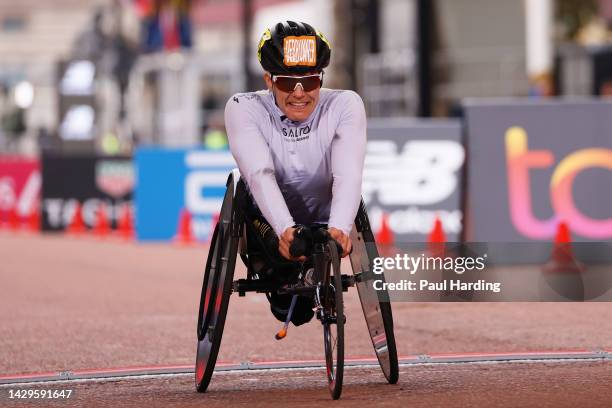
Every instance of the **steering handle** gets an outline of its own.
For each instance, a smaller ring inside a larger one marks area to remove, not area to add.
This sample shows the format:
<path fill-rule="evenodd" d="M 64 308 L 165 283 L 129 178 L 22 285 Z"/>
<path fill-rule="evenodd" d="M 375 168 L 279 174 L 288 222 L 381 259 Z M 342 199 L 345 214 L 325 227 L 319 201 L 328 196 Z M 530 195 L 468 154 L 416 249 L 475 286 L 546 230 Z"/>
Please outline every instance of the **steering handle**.
<path fill-rule="evenodd" d="M 318 243 L 325 243 L 332 241 L 335 243 L 339 254 L 343 254 L 343 248 L 338 242 L 331 238 L 327 230 L 322 228 L 319 228 L 314 230 L 302 225 L 298 225 L 294 233 L 294 238 L 289 250 L 291 257 L 299 257 L 309 255 L 312 251 L 313 244 Z"/>
<path fill-rule="evenodd" d="M 312 242 L 312 231 L 307 227 L 299 224 L 294 232 L 294 238 L 291 245 L 290 244 L 289 252 L 292 257 L 300 257 L 305 255 L 309 252 L 311 252 L 310 249 Z"/>

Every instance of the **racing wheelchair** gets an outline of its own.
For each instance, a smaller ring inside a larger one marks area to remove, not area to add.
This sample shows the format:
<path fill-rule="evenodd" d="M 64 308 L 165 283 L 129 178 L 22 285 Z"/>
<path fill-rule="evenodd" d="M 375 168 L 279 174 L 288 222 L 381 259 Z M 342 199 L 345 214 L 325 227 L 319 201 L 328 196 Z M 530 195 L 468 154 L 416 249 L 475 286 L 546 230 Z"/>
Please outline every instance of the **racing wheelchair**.
<path fill-rule="evenodd" d="M 328 386 L 333 399 L 338 399 L 341 395 L 344 366 L 344 323 L 343 292 L 353 285 L 357 287 L 369 334 L 382 372 L 389 383 L 394 384 L 398 382 L 399 370 L 391 307 L 390 303 L 382 301 L 383 296 L 373 288 L 371 283 L 374 278 L 383 279 L 382 275 L 373 275 L 372 264 L 378 253 L 363 202 L 361 204 L 350 237 L 354 248 L 349 256 L 354 275 L 341 275 L 339 250 L 324 229 L 316 229 L 310 237 L 308 259 L 313 268 L 311 279 L 306 283 L 301 272 L 293 282 L 280 283 L 257 271 L 254 265 L 256 256 L 249 247 L 257 247 L 252 240 L 258 235 L 250 233 L 253 226 L 245 209 L 245 201 L 249 194 L 236 168 L 229 175 L 219 218 L 214 230 L 206 263 L 198 313 L 197 334 L 197 353 L 195 371 L 195 383 L 198 392 L 205 392 L 211 380 L 221 342 L 230 296 L 233 292 L 243 296 L 248 292 L 276 293 L 292 296 L 292 303 L 283 329 L 286 330 L 297 295 L 313 297 L 315 315 L 322 325 Z M 265 250 L 265 245 L 257 245 L 263 249 L 263 255 L 272 267 L 292 267 L 298 271 L 303 263 L 288 261 L 281 264 Z M 247 278 L 232 281 L 238 252 L 247 267 Z M 277 339 L 282 338 L 287 331 L 277 333 Z M 292 248 L 292 255 L 302 255 L 299 251 Z"/>

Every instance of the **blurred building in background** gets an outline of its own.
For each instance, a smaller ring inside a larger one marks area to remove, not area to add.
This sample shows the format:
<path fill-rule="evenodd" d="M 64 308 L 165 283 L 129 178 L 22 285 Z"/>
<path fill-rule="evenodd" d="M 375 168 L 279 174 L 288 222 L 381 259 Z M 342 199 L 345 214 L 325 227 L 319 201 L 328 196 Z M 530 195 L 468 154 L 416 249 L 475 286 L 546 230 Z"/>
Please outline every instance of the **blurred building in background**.
<path fill-rule="evenodd" d="M 32 0 L 18 2 L 3 0 L 0 3 L 0 85 L 2 89 L 0 97 L 0 113 L 2 117 L 2 126 L 0 130 L 0 145 L 2 149 L 20 150 L 31 152 L 36 149 L 34 141 L 38 132 L 42 135 L 49 134 L 57 124 L 55 114 L 57 107 L 55 71 L 59 59 L 70 53 L 79 33 L 91 24 L 93 1 L 62 0 L 55 2 L 43 2 Z M 25 98 L 22 108 L 16 104 L 15 92 L 20 89 L 27 89 L 32 98 Z"/>
<path fill-rule="evenodd" d="M 611 0 L 193 0 L 24 0 L 20 2 L 0 0 L 0 151 L 36 155 L 42 148 L 66 151 L 94 151 L 106 154 L 130 154 L 138 143 L 186 147 L 201 144 L 213 149 L 225 148 L 222 112 L 226 100 L 232 93 L 263 88 L 255 47 L 263 29 L 282 18 L 308 21 L 327 34 L 333 45 L 333 61 L 326 73 L 326 86 L 356 89 L 361 94 L 371 117 L 453 116 L 459 113 L 459 101 L 466 97 L 493 97 L 569 95 L 602 95 L 612 93 L 612 54 L 610 50 L 612 10 Z"/>

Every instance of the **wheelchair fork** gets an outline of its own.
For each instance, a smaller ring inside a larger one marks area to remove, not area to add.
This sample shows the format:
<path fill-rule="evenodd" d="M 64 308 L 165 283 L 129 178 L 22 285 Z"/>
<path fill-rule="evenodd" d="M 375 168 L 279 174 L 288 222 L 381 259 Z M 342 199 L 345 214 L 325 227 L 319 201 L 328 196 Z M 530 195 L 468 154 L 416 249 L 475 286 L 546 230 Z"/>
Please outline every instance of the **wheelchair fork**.
<path fill-rule="evenodd" d="M 325 252 L 325 248 L 323 244 L 316 244 L 313 253 L 313 263 L 314 271 L 313 276 L 315 284 L 314 302 L 315 304 L 315 313 L 318 319 L 323 323 L 326 321 L 327 317 L 321 301 L 321 290 L 325 284 L 325 275 L 328 262 L 327 256 Z"/>

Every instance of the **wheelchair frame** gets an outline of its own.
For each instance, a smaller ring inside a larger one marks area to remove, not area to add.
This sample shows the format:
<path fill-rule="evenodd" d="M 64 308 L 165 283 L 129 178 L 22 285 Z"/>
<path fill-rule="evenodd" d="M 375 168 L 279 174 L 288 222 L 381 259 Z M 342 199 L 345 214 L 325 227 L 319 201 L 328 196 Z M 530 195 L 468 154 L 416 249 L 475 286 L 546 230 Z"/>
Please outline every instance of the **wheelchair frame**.
<path fill-rule="evenodd" d="M 231 292 L 235 292 L 244 297 L 247 292 L 267 293 L 279 290 L 280 286 L 277 282 L 256 276 L 249 260 L 246 238 L 246 230 L 249 226 L 244 213 L 238 204 L 242 204 L 247 192 L 238 170 L 234 169 L 229 175 L 226 185 L 227 189 L 217 224 L 214 231 L 206 264 L 199 309 L 197 330 L 198 342 L 196 364 L 196 389 L 200 392 L 205 392 L 212 376 L 221 340 Z M 393 330 L 393 323 L 391 306 L 378 291 L 374 290 L 371 283 L 375 279 L 384 279 L 383 275 L 375 275 L 371 272 L 374 258 L 379 255 L 364 204 L 362 201 L 350 236 L 354 248 L 349 256 L 353 272 L 352 276 L 335 273 L 336 282 L 342 286 L 339 296 L 342 305 L 342 293 L 352 286 L 357 287 L 362 308 L 374 349 L 385 378 L 392 384 L 398 382 L 399 372 L 397 352 Z M 331 395 L 335 399 L 339 398 L 342 386 L 343 344 L 336 366 L 339 379 L 330 377 L 328 360 L 328 377 Z M 233 281 L 236 258 L 238 251 L 247 268 L 247 278 Z M 264 251 L 264 255 L 273 267 L 287 267 L 296 264 L 290 261 L 280 263 Z M 336 253 L 336 259 L 331 261 L 339 271 L 339 260 Z M 344 317 L 340 306 L 340 314 Z"/>

